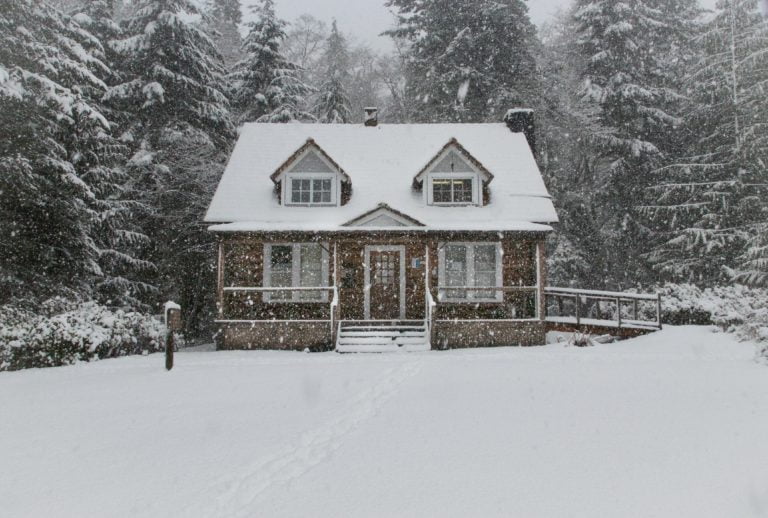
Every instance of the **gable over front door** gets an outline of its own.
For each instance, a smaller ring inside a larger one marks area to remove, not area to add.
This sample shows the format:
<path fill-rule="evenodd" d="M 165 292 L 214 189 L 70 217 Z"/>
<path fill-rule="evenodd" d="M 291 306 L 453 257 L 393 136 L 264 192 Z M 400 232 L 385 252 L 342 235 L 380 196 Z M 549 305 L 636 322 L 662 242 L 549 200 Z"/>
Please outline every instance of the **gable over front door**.
<path fill-rule="evenodd" d="M 401 320 L 405 318 L 405 247 L 401 245 L 395 246 L 365 246 L 365 320 Z"/>

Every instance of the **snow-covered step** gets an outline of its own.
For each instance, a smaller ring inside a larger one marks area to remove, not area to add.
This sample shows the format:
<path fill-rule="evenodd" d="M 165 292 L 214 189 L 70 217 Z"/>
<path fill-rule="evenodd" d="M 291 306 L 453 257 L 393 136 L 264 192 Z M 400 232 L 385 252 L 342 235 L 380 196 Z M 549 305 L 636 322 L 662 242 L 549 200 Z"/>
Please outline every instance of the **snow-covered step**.
<path fill-rule="evenodd" d="M 425 341 L 424 337 L 408 337 L 404 338 L 388 337 L 357 337 L 353 338 L 349 337 L 340 337 L 337 345 L 374 345 L 378 344 L 383 345 L 397 345 L 398 347 L 406 345 L 419 345 L 424 343 Z"/>
<path fill-rule="evenodd" d="M 406 331 L 394 333 L 385 331 L 343 331 L 342 336 L 352 337 L 367 338 L 373 336 L 395 336 L 403 338 L 414 336 L 424 338 L 424 333 L 427 332 L 423 330 L 421 331 Z"/>
<path fill-rule="evenodd" d="M 376 324 L 348 323 L 341 322 L 338 333 L 336 347 L 337 352 L 374 352 L 415 351 L 430 350 L 426 326 L 422 325 L 400 325 L 389 323 Z"/>

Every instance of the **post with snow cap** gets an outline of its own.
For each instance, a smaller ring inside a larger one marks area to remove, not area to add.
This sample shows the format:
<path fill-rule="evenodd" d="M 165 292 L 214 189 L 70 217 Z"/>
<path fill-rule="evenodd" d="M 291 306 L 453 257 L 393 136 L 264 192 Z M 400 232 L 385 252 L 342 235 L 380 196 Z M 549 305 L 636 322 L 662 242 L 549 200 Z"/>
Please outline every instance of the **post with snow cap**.
<path fill-rule="evenodd" d="M 534 110 L 525 108 L 513 108 L 508 110 L 503 120 L 511 131 L 517 133 L 524 133 L 533 154 L 536 155 L 535 123 Z"/>
<path fill-rule="evenodd" d="M 165 353 L 165 365 L 167 370 L 169 371 L 173 368 L 174 354 L 174 332 L 181 330 L 181 307 L 173 301 L 167 301 L 164 306 L 164 321 L 166 328 Z"/>
<path fill-rule="evenodd" d="M 364 107 L 364 125 L 367 127 L 376 127 L 378 124 L 378 107 Z"/>

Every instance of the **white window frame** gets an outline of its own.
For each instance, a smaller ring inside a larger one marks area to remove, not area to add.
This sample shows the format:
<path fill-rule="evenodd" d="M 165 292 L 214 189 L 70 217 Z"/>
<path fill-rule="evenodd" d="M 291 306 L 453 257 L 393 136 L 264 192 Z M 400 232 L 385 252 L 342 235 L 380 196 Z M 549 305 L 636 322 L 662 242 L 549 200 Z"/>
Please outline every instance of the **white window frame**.
<path fill-rule="evenodd" d="M 496 252 L 496 286 L 488 286 L 488 288 L 496 287 L 498 288 L 503 287 L 503 251 L 501 242 L 487 242 L 440 242 L 438 246 L 438 257 L 439 261 L 438 270 L 438 285 L 441 289 L 439 290 L 438 297 L 439 302 L 461 303 L 472 304 L 481 302 L 496 303 L 500 303 L 504 301 L 504 292 L 501 290 L 495 290 L 493 298 L 473 298 L 471 291 L 467 292 L 467 298 L 456 297 L 452 297 L 447 294 L 452 291 L 444 289 L 446 281 L 445 247 L 452 245 L 467 246 L 467 269 L 466 271 L 467 287 L 475 287 L 474 260 L 475 246 L 483 246 L 494 245 Z"/>
<path fill-rule="evenodd" d="M 283 202 L 285 206 L 313 207 L 330 206 L 338 206 L 339 202 L 340 182 L 339 175 L 335 173 L 300 173 L 288 173 L 284 176 L 283 180 L 285 188 L 283 190 Z M 331 201 L 327 203 L 315 203 L 311 201 L 312 197 L 312 180 L 331 180 Z M 293 180 L 310 180 L 310 203 L 295 203 L 291 201 L 292 197 L 292 186 Z"/>
<path fill-rule="evenodd" d="M 479 198 L 478 194 L 479 188 L 479 175 L 475 174 L 459 173 L 430 173 L 427 175 L 428 189 L 428 204 L 438 206 L 460 206 L 479 205 Z M 434 201 L 434 180 L 444 180 L 442 179 L 459 180 L 471 180 L 472 192 L 472 202 L 438 202 Z"/>
<path fill-rule="evenodd" d="M 300 243 L 286 242 L 277 242 L 273 243 L 265 243 L 263 254 L 263 287 L 271 287 L 271 259 L 272 247 L 277 246 L 292 246 L 292 278 L 291 287 L 301 287 L 301 262 L 300 251 L 302 246 L 311 245 L 317 245 L 321 247 L 321 259 L 322 263 L 321 278 L 321 287 L 328 287 L 329 279 L 329 244 L 326 242 L 304 242 Z M 324 303 L 328 302 L 329 295 L 328 290 L 323 290 L 320 298 L 313 300 L 302 299 L 301 296 L 306 291 L 291 291 L 292 295 L 290 299 L 272 299 L 273 292 L 263 292 L 263 301 L 269 303 L 307 303 L 311 304 Z"/>

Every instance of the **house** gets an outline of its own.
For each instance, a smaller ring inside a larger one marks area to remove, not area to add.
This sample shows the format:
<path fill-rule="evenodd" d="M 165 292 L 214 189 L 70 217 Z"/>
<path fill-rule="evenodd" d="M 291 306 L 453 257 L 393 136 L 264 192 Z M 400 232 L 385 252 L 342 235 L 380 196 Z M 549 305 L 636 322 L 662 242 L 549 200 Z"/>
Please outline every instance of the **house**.
<path fill-rule="evenodd" d="M 258 348 L 354 351 L 416 350 L 434 348 L 544 344 L 544 338 L 545 238 L 558 218 L 534 157 L 533 111 L 511 109 L 503 122 L 487 124 L 376 124 L 376 109 L 368 109 L 366 124 L 245 124 L 205 218 L 218 240 L 218 301 L 219 347 L 225 349 Z"/>

